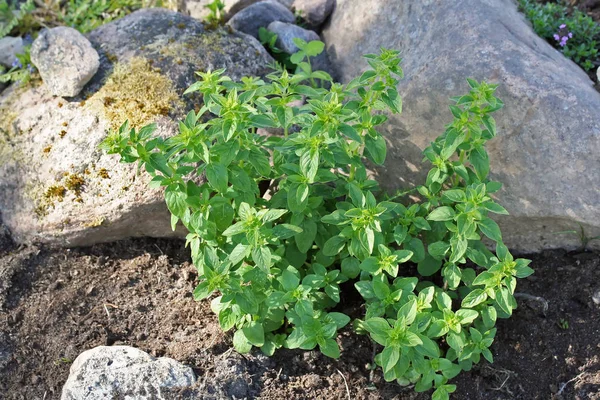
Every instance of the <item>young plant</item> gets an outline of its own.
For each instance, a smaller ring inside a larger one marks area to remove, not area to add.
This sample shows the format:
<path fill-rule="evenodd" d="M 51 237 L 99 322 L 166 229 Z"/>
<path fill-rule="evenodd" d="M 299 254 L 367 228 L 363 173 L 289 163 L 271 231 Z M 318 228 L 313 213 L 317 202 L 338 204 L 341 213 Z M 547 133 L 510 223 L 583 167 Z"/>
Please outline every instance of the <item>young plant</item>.
<path fill-rule="evenodd" d="M 347 315 L 332 310 L 341 300 L 340 284 L 351 280 L 366 303 L 365 319 L 353 321 L 357 333 L 368 334 L 381 348 L 374 361 L 382 367 L 385 379 L 423 391 L 435 388 L 433 399 L 447 399 L 456 388 L 448 381 L 484 358 L 491 362 L 496 319 L 510 316 L 517 304 L 513 295 L 517 280 L 532 273 L 528 260 L 514 259 L 502 241 L 501 232 L 489 213 L 506 214 L 506 210 L 489 196 L 500 189 L 500 183 L 488 180 L 489 162 L 484 144 L 496 135 L 496 124 L 490 114 L 504 105 L 493 95 L 497 86 L 468 80 L 471 89 L 467 95 L 454 98 L 450 110 L 455 119 L 424 152 L 426 161 L 432 165 L 425 184 L 416 188 L 422 201 L 408 205 L 386 197 L 375 180 L 369 178 L 365 161 L 381 166 L 386 158 L 386 142 L 376 128 L 387 120 L 386 112 L 400 113 L 403 105 L 396 86 L 403 75 L 397 51 L 382 49 L 380 53 L 364 56 L 371 68 L 346 85 L 332 82 L 328 74 L 312 71 L 309 59 L 323 48 L 301 43 L 296 75 L 284 70 L 268 75 L 266 80 L 246 77 L 235 83 L 220 70 L 197 73 L 201 78 L 185 92 L 201 92 L 205 104 L 197 112 L 191 111 L 179 125 L 179 134 L 171 138 L 154 137 L 155 125 L 135 129 L 126 124 L 108 136 L 102 145 L 109 153 L 120 154 L 123 162 L 139 162 L 153 178 L 151 186 L 164 188 L 173 227 L 180 221 L 188 230 L 187 242 L 201 279 L 193 295 L 198 300 L 212 297 L 211 306 L 225 332 L 233 329 L 233 346 L 244 354 L 256 346 L 269 356 L 279 348 L 315 349 L 335 359 L 341 355 L 336 333 L 351 321 Z M 316 78 L 328 82 L 329 90 L 305 84 Z M 495 255 L 484 246 L 483 237 L 495 243 Z M 281 135 L 265 134 L 269 128 L 279 130 Z"/>
<path fill-rule="evenodd" d="M 209 14 L 205 17 L 205 21 L 209 27 L 215 28 L 223 22 L 223 9 L 225 8 L 225 4 L 220 0 L 213 0 L 208 4 L 204 6 L 209 10 Z"/>

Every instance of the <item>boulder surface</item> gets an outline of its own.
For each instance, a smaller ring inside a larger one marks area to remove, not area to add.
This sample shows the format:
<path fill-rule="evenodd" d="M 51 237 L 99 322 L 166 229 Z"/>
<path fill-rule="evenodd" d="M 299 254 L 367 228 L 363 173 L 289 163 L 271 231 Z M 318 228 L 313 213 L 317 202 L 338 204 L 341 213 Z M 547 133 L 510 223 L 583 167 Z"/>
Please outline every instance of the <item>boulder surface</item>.
<path fill-rule="evenodd" d="M 427 0 L 416 2 L 365 0 L 339 0 L 324 34 L 328 53 L 342 80 L 346 83 L 368 67 L 361 55 L 376 52 L 382 47 L 400 50 L 406 77 L 398 85 L 405 104 L 403 114 L 393 118 L 382 128 L 388 142 L 388 157 L 384 167 L 378 169 L 379 180 L 389 189 L 422 183 L 428 167 L 422 164 L 422 150 L 438 135 L 451 120 L 449 97 L 468 92 L 467 77 L 500 84 L 497 94 L 506 106 L 495 114 L 499 134 L 489 144 L 492 178 L 505 183 L 497 198 L 512 215 L 498 218 L 506 244 L 517 251 L 527 252 L 550 248 L 574 248 L 581 244 L 576 234 L 556 234 L 568 230 L 580 230 L 579 223 L 589 238 L 600 234 L 600 107 L 600 95 L 587 75 L 577 66 L 536 35 L 512 0 Z M 598 246 L 598 241 L 591 241 L 590 246 Z"/>
<path fill-rule="evenodd" d="M 155 358 L 144 352 L 135 348 L 127 346 L 100 346 L 84 352 L 77 357 L 70 368 L 70 373 L 67 381 L 63 387 L 61 400 L 79 400 L 83 399 L 92 400 L 121 398 L 128 399 L 157 399 L 170 389 L 180 389 L 192 386 L 196 381 L 196 376 L 190 367 L 185 366 L 170 358 Z"/>
<path fill-rule="evenodd" d="M 98 72 L 80 96 L 66 100 L 54 97 L 45 90 L 44 85 L 12 86 L 0 94 L 0 209 L 4 222 L 17 242 L 42 242 L 66 246 L 80 246 L 138 236 L 164 237 L 181 236 L 183 232 L 171 232 L 170 219 L 161 190 L 150 189 L 147 184 L 151 178 L 133 164 L 119 164 L 117 155 L 107 155 L 97 148 L 110 130 L 118 128 L 125 120 L 138 127 L 156 121 L 159 135 L 172 136 L 177 130 L 176 121 L 200 103 L 198 96 L 182 96 L 184 90 L 197 80 L 194 72 L 226 68 L 228 75 L 235 79 L 248 75 L 264 75 L 271 58 L 255 39 L 240 33 L 229 34 L 225 29 L 205 31 L 201 23 L 178 13 L 160 9 L 148 9 L 135 12 L 120 20 L 103 26 L 90 33 L 89 38 L 100 54 L 101 64 Z"/>

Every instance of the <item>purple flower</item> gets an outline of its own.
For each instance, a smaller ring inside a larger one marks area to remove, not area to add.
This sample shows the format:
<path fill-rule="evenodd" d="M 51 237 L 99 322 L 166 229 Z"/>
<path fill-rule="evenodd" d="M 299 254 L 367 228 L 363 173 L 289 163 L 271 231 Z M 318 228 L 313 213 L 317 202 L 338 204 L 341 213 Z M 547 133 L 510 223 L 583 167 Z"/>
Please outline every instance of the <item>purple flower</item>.
<path fill-rule="evenodd" d="M 563 24 L 559 26 L 559 29 L 563 29 L 566 28 L 566 24 Z"/>
<path fill-rule="evenodd" d="M 34 73 L 35 72 L 35 68 L 30 64 L 27 64 L 27 68 L 30 73 Z"/>
<path fill-rule="evenodd" d="M 554 34 L 553 36 L 555 40 L 559 41 L 560 40 L 560 36 L 558 34 Z"/>
<path fill-rule="evenodd" d="M 23 41 L 27 43 L 27 44 L 31 44 L 33 41 L 32 36 L 29 34 L 27 34 L 23 39 Z"/>
<path fill-rule="evenodd" d="M 569 32 L 568 35 L 569 38 L 572 38 L 573 37 L 573 33 L 571 32 Z"/>
<path fill-rule="evenodd" d="M 12 64 L 12 67 L 15 68 L 23 68 L 23 66 L 19 59 L 15 59 Z"/>

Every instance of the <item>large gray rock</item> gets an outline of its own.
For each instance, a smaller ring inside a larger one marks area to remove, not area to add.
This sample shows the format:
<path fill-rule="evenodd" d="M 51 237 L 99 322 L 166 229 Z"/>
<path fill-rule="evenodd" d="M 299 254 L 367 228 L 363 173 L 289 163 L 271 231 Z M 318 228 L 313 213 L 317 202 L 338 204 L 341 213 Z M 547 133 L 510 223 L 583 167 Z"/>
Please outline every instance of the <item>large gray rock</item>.
<path fill-rule="evenodd" d="M 331 13 L 335 4 L 335 0 L 293 0 L 293 7 L 300 16 L 311 28 L 316 28 L 320 27 Z"/>
<path fill-rule="evenodd" d="M 0 64 L 8 68 L 12 67 L 13 62 L 16 60 L 16 55 L 24 53 L 24 43 L 22 37 L 13 37 L 7 36 L 0 39 Z"/>
<path fill-rule="evenodd" d="M 156 120 L 159 126 L 158 135 L 169 136 L 177 131 L 176 121 L 199 103 L 199 96 L 182 96 L 183 91 L 196 81 L 195 71 L 215 70 L 223 67 L 234 80 L 246 75 L 265 75 L 272 59 L 255 39 L 240 33 L 229 34 L 225 29 L 205 31 L 201 23 L 177 13 L 161 9 L 150 9 L 139 11 L 91 32 L 89 38 L 101 54 L 101 67 L 81 96 L 68 101 L 53 97 L 41 86 L 11 86 L 0 95 L 0 208 L 4 221 L 17 242 L 43 242 L 68 246 L 88 245 L 136 236 L 171 237 L 184 233 L 171 231 L 169 214 L 165 205 L 162 191 L 148 188 L 149 175 L 138 171 L 136 165 L 119 163 L 116 155 L 107 155 L 97 147 L 110 129 L 114 129 L 128 118 L 137 127 Z"/>
<path fill-rule="evenodd" d="M 236 30 L 253 36 L 258 39 L 258 32 L 260 27 L 267 28 L 270 23 L 274 21 L 279 21 L 291 23 L 295 22 L 295 18 L 292 12 L 283 5 L 274 0 L 266 0 L 251 5 L 245 8 L 236 14 L 228 21 L 228 25 Z"/>
<path fill-rule="evenodd" d="M 347 82 L 367 68 L 360 55 L 377 52 L 381 46 L 400 50 L 406 77 L 398 86 L 405 105 L 403 114 L 391 119 L 384 128 L 389 150 L 385 166 L 377 171 L 381 183 L 391 189 L 425 181 L 421 150 L 440 133 L 451 120 L 448 97 L 467 92 L 466 77 L 500 83 L 498 95 L 507 105 L 496 114 L 499 134 L 488 146 L 494 179 L 505 183 L 497 198 L 512 215 L 498 218 L 507 244 L 518 251 L 535 251 L 545 248 L 568 248 L 580 246 L 576 235 L 554 233 L 567 230 L 579 230 L 580 223 L 588 236 L 600 235 L 600 96 L 585 73 L 535 34 L 511 0 L 427 0 L 416 2 L 365 0 L 339 0 L 329 25 L 324 32 L 327 49 L 343 80 Z M 597 247 L 599 242 L 595 241 L 589 244 Z"/>
<path fill-rule="evenodd" d="M 142 351 L 128 346 L 100 346 L 84 352 L 77 357 L 70 368 L 70 373 L 67 381 L 63 387 L 61 400 L 74 400 L 128 399 L 159 399 L 165 392 L 170 393 L 172 389 L 188 388 L 196 382 L 196 377 L 191 368 L 183 365 L 172 359 L 162 357 L 157 359 Z"/>
<path fill-rule="evenodd" d="M 31 46 L 31 61 L 36 66 L 43 81 L 53 95 L 69 97 L 76 96 L 92 78 L 99 68 L 99 57 L 97 52 L 92 46 L 89 40 L 73 28 L 61 26 L 55 28 L 43 30 L 38 36 Z"/>

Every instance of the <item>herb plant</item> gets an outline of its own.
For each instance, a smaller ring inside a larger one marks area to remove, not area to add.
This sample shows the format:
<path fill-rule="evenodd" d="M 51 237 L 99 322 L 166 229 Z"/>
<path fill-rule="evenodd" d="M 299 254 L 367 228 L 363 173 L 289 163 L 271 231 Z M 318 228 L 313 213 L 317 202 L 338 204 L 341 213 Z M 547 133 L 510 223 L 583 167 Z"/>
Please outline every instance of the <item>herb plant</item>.
<path fill-rule="evenodd" d="M 558 49 L 567 57 L 571 59 L 587 71 L 598 66 L 598 41 L 600 37 L 600 26 L 592 18 L 576 8 L 571 9 L 565 5 L 557 3 L 539 3 L 534 0 L 519 0 L 519 6 L 527 18 L 531 22 L 536 33 Z"/>
<path fill-rule="evenodd" d="M 318 349 L 333 359 L 341 356 L 336 334 L 350 322 L 350 317 L 334 310 L 342 297 L 340 285 L 351 280 L 366 304 L 364 319 L 353 321 L 356 332 L 369 335 L 381 348 L 374 361 L 382 368 L 386 381 L 395 381 L 424 392 L 434 387 L 433 399 L 447 399 L 456 388 L 448 381 L 484 358 L 492 362 L 490 347 L 494 339 L 496 318 L 509 317 L 517 305 L 513 295 L 517 279 L 532 274 L 528 259 L 514 259 L 502 241 L 500 228 L 488 215 L 508 213 L 489 196 L 500 189 L 501 183 L 488 180 L 489 164 L 485 143 L 496 135 L 496 124 L 490 114 L 504 106 L 494 95 L 496 85 L 469 80 L 470 92 L 454 98 L 450 110 L 454 119 L 423 153 L 431 168 L 424 184 L 416 188 L 422 201 L 407 205 L 382 193 L 377 182 L 369 178 L 365 161 L 381 166 L 386 158 L 386 141 L 376 128 L 387 120 L 385 112 L 400 113 L 403 105 L 396 86 L 403 73 L 397 51 L 382 49 L 380 53 L 364 56 L 371 68 L 346 85 L 332 82 L 328 75 L 310 68 L 310 58 L 323 49 L 309 42 L 293 60 L 299 67 L 295 75 L 283 70 L 268 75 L 266 80 L 248 77 L 234 83 L 223 70 L 198 72 L 200 79 L 185 92 L 201 92 L 205 104 L 197 112 L 191 111 L 179 125 L 179 134 L 171 138 L 154 137 L 155 124 L 136 129 L 125 122 L 117 132 L 112 132 L 101 146 L 110 153 L 120 154 L 123 163 L 139 162 L 152 177 L 151 187 L 164 187 L 173 229 L 180 220 L 188 230 L 187 240 L 200 281 L 193 294 L 196 300 L 212 298 L 211 305 L 224 331 L 233 330 L 233 346 L 243 354 L 258 346 L 268 356 L 280 348 Z M 329 90 L 309 84 L 314 79 L 328 81 Z M 485 236 L 495 244 L 495 254 L 488 250 L 482 241 Z M 265 134 L 265 129 L 279 129 L 280 135 Z M 303 98 L 307 99 L 303 106 L 290 106 Z"/>
<path fill-rule="evenodd" d="M 205 17 L 205 21 L 209 27 L 215 28 L 223 22 L 223 12 L 225 5 L 222 0 L 213 0 L 205 6 L 209 11 L 209 14 Z"/>

